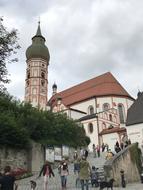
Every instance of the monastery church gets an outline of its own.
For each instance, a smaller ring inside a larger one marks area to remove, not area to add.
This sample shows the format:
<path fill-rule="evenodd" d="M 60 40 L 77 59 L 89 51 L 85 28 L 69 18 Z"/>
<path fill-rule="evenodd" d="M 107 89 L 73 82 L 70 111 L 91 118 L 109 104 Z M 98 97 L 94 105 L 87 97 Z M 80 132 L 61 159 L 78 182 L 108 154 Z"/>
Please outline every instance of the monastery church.
<path fill-rule="evenodd" d="M 108 144 L 111 149 L 114 150 L 114 146 L 117 140 L 121 142 L 122 138 L 126 132 L 125 124 L 127 115 L 127 111 L 133 103 L 134 99 L 129 94 L 121 85 L 110 72 L 105 73 L 101 75 L 76 85 L 61 92 L 57 92 L 57 85 L 53 83 L 53 92 L 52 97 L 48 100 L 48 68 L 50 57 L 49 51 L 45 43 L 45 39 L 42 35 L 39 23 L 36 35 L 32 39 L 32 44 L 27 48 L 26 53 L 27 64 L 25 86 L 25 101 L 30 102 L 34 107 L 38 107 L 44 110 L 49 109 L 54 112 L 61 112 L 66 113 L 69 118 L 72 118 L 83 125 L 87 136 L 89 136 L 91 141 L 89 145 L 89 149 L 92 150 L 92 144 L 101 145 L 103 142 Z"/>

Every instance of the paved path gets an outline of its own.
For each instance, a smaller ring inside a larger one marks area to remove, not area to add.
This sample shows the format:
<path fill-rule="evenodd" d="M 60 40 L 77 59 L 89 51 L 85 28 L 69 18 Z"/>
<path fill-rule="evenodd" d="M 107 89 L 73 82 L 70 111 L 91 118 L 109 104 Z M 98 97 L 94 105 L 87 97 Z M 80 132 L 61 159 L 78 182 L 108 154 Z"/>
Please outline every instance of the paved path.
<path fill-rule="evenodd" d="M 18 190 L 30 190 L 30 180 L 32 179 L 36 181 L 37 182 L 37 186 L 36 190 L 43 190 L 43 186 L 42 181 L 43 183 L 43 177 L 38 178 L 40 179 L 36 179 L 37 177 L 37 175 L 35 175 L 35 176 L 21 180 L 18 182 L 19 186 Z M 80 188 L 75 188 L 75 184 L 76 176 L 73 172 L 73 164 L 70 164 L 69 169 L 69 174 L 67 182 L 67 190 L 80 190 Z M 48 190 L 61 190 L 60 181 L 60 177 L 56 168 L 54 171 L 55 175 L 54 179 L 53 177 L 49 179 L 49 186 Z M 102 155 L 100 159 L 96 158 L 93 158 L 93 157 L 91 154 L 88 159 L 88 162 L 89 160 L 91 166 L 94 165 L 99 168 L 103 166 L 104 162 L 105 162 L 104 155 Z M 143 184 L 139 183 L 129 184 L 127 184 L 126 188 L 114 188 L 114 190 L 120 190 L 124 189 L 129 190 L 143 190 Z M 95 190 L 100 188 L 93 188 L 89 187 L 89 190 Z"/>

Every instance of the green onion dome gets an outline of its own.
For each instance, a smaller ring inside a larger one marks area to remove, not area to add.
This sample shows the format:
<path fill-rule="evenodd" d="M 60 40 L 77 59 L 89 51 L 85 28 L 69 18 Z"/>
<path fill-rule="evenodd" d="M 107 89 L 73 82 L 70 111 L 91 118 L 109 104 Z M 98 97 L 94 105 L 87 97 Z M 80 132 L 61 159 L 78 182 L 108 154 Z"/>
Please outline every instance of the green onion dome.
<path fill-rule="evenodd" d="M 36 35 L 32 38 L 32 45 L 27 48 L 26 52 L 26 56 L 27 60 L 31 59 L 32 58 L 41 58 L 48 61 L 46 62 L 49 62 L 50 58 L 50 56 L 49 51 L 46 45 L 45 44 L 45 38 L 42 36 L 40 26 L 40 21 L 39 23 Z"/>

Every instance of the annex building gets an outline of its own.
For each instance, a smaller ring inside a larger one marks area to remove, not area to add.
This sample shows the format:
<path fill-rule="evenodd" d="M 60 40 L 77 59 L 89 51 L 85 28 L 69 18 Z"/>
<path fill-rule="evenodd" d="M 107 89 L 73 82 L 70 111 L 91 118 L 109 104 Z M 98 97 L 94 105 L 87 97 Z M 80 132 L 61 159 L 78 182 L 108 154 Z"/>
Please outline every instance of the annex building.
<path fill-rule="evenodd" d="M 66 113 L 69 118 L 72 118 L 83 125 L 87 136 L 89 136 L 91 140 L 89 147 L 90 150 L 92 150 L 92 144 L 101 145 L 103 142 L 108 144 L 111 149 L 114 149 L 114 145 L 117 140 L 121 142 L 123 136 L 126 132 L 125 123 L 127 115 L 127 111 L 134 101 L 134 100 L 110 72 L 105 73 L 101 75 L 83 82 L 65 90 L 61 92 L 58 92 L 56 84 L 53 84 L 53 95 L 49 100 L 48 95 L 48 68 L 50 57 L 49 51 L 45 43 L 45 38 L 41 35 L 40 23 L 39 23 L 36 35 L 32 39 L 32 44 L 28 47 L 26 52 L 27 64 L 26 76 L 25 85 L 25 101 L 30 102 L 34 106 L 42 109 L 46 109 L 49 107 L 54 112 L 62 112 Z"/>

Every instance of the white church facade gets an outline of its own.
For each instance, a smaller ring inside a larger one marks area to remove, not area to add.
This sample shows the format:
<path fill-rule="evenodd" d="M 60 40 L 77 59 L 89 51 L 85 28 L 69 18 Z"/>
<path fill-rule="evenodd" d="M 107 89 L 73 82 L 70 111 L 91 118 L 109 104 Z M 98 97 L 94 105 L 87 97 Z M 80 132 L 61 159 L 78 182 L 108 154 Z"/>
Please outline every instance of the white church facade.
<path fill-rule="evenodd" d="M 49 103 L 53 112 L 62 112 L 66 113 L 69 118 L 75 119 L 83 125 L 86 132 L 86 135 L 90 137 L 91 142 L 88 149 L 92 150 L 92 146 L 93 144 L 97 145 L 101 145 L 102 143 L 106 144 L 107 143 L 112 150 L 114 150 L 114 146 L 117 141 L 121 142 L 124 134 L 126 134 L 125 121 L 126 123 L 127 111 L 132 104 L 134 100 L 120 84 L 114 77 L 110 72 L 105 73 L 105 74 L 98 76 L 94 78 L 72 87 L 61 92 L 56 93 L 56 91 L 54 88 L 54 94 L 49 101 Z"/>
<path fill-rule="evenodd" d="M 26 76 L 25 85 L 25 101 L 30 102 L 35 107 L 46 110 L 49 105 L 52 112 L 63 112 L 67 114 L 67 117 L 74 119 L 79 123 L 84 126 L 85 132 L 88 137 L 89 135 L 91 142 L 88 149 L 92 150 L 92 144 L 101 145 L 103 142 L 108 144 L 111 149 L 114 149 L 114 145 L 117 140 L 121 142 L 122 137 L 126 132 L 125 124 L 127 115 L 127 111 L 134 101 L 134 100 L 115 78 L 110 72 L 108 72 L 89 80 L 67 89 L 61 92 L 57 92 L 57 86 L 55 83 L 53 86 L 53 93 L 52 97 L 48 101 L 48 67 L 50 59 L 50 55 L 47 47 L 45 44 L 45 38 L 41 35 L 40 22 L 36 34 L 32 39 L 32 45 L 28 47 L 26 52 L 27 64 Z"/>

